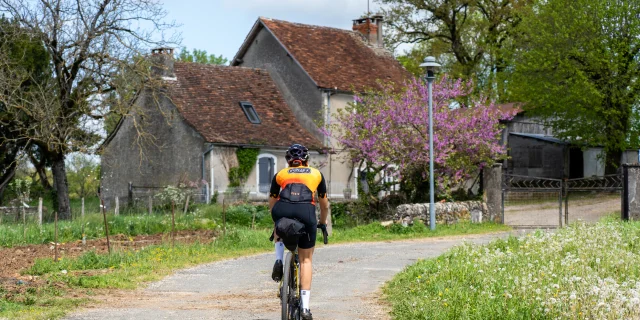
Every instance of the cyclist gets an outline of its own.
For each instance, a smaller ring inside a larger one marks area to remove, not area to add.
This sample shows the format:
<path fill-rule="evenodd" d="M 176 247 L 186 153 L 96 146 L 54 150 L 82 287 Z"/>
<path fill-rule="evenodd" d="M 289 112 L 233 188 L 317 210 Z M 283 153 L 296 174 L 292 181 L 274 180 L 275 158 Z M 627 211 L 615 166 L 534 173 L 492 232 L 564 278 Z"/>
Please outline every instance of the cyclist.
<path fill-rule="evenodd" d="M 293 144 L 288 149 L 285 157 L 289 167 L 278 172 L 273 178 L 270 191 L 269 207 L 271 211 L 273 221 L 277 224 L 278 220 L 285 217 L 298 220 L 305 225 L 306 235 L 301 236 L 298 241 L 298 251 L 301 269 L 301 298 L 303 311 L 301 315 L 303 320 L 313 320 L 309 307 L 309 302 L 312 277 L 312 259 L 316 238 L 318 222 L 322 228 L 326 223 L 329 206 L 327 195 L 327 189 L 324 177 L 319 170 L 308 166 L 309 153 L 307 148 L 299 144 Z M 275 244 L 276 260 L 273 268 L 272 279 L 277 282 L 281 280 L 283 273 L 283 261 L 285 246 L 281 239 L 274 235 L 276 240 Z M 319 221 L 317 221 L 315 208 L 317 196 L 321 212 Z"/>

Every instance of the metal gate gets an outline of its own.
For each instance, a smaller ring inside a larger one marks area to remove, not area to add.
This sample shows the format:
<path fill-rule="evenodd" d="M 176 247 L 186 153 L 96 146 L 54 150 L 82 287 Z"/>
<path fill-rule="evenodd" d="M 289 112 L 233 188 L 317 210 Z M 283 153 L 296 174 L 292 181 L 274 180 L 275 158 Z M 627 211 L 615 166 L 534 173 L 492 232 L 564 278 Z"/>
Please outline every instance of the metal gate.
<path fill-rule="evenodd" d="M 524 176 L 505 174 L 503 177 L 502 200 L 502 223 L 513 226 L 528 228 L 536 228 L 540 227 L 555 228 L 562 224 L 563 215 L 562 210 L 563 181 L 558 179 Z"/>
<path fill-rule="evenodd" d="M 615 213 L 622 208 L 623 175 L 619 174 L 596 177 L 573 179 L 557 179 L 506 174 L 503 176 L 502 195 L 502 223 L 518 227 L 537 227 L 557 228 L 578 220 L 594 222 L 608 214 Z"/>
<path fill-rule="evenodd" d="M 623 175 L 619 174 L 594 177 L 565 180 L 565 213 L 564 224 L 567 225 L 571 222 L 579 220 L 590 222 L 596 222 L 604 216 L 614 213 L 619 215 L 622 208 Z"/>

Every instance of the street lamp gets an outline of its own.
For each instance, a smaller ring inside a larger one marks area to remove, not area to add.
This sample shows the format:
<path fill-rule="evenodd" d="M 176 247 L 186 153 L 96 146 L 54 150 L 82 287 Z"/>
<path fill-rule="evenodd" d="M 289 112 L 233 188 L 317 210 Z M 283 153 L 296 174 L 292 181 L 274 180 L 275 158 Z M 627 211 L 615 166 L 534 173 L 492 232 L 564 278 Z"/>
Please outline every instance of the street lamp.
<path fill-rule="evenodd" d="M 430 174 L 429 172 L 430 184 L 430 204 L 429 208 L 430 214 L 430 229 L 435 232 L 435 216 L 434 193 L 434 166 L 433 131 L 433 126 L 432 87 L 432 83 L 435 78 L 435 74 L 437 70 L 441 65 L 436 62 L 436 60 L 433 56 L 429 56 L 424 59 L 424 62 L 419 66 L 426 69 L 425 79 L 428 83 L 428 97 L 429 119 L 429 166 Z"/>

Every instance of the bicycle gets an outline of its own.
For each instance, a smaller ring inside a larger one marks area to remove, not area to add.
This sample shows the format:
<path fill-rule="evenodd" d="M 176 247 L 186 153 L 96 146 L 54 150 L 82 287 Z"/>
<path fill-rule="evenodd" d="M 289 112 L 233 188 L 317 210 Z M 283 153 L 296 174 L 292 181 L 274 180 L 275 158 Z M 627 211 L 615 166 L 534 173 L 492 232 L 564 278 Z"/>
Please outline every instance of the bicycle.
<path fill-rule="evenodd" d="M 301 292 L 300 285 L 300 266 L 297 245 L 295 250 L 287 252 L 284 264 L 284 274 L 281 281 L 279 289 L 281 302 L 281 312 L 282 320 L 300 320 L 300 315 L 302 311 L 302 308 L 300 296 Z M 318 228 L 322 230 L 323 236 L 323 243 L 328 245 L 328 234 L 326 229 L 326 225 L 319 225 Z"/>

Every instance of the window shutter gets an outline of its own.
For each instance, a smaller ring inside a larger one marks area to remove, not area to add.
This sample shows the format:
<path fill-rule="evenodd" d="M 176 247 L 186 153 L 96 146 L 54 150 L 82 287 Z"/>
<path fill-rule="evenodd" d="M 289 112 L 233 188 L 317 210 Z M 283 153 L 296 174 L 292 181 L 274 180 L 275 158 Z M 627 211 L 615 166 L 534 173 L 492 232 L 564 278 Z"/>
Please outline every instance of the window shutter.
<path fill-rule="evenodd" d="M 270 175 L 270 168 L 272 172 L 270 164 L 273 160 L 267 157 L 259 158 L 258 163 L 259 185 L 259 190 L 261 193 L 265 193 L 269 191 L 270 187 L 270 183 L 269 179 Z"/>

